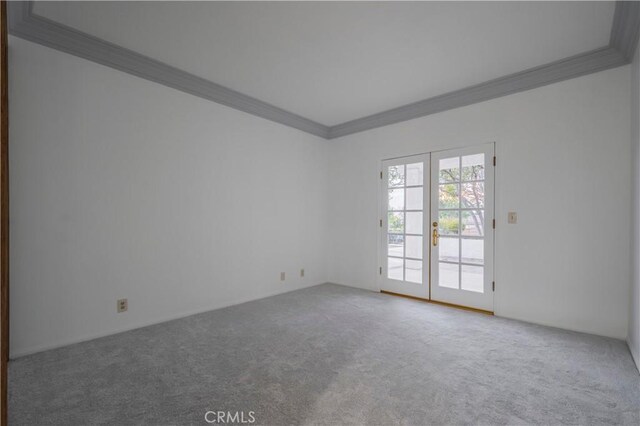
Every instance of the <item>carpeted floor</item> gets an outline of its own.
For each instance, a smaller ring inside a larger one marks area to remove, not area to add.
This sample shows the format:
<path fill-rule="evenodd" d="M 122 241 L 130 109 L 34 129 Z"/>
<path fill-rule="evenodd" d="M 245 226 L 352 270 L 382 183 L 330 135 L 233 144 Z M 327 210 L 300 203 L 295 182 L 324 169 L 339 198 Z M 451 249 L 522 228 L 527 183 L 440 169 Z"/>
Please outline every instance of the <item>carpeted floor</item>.
<path fill-rule="evenodd" d="M 251 419 L 250 410 L 257 424 L 531 424 L 640 424 L 640 378 L 625 343 L 621 341 L 523 323 L 335 285 L 323 285 L 16 359 L 10 363 L 10 425 L 75 425 L 104 424 L 205 425 L 205 411 L 244 411 L 245 422 Z"/>

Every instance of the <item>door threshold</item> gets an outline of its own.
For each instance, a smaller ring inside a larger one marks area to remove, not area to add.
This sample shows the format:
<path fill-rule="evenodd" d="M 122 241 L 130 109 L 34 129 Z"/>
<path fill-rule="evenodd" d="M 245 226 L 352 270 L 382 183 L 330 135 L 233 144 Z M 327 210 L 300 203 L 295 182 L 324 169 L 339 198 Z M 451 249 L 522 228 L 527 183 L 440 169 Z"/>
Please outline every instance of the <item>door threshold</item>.
<path fill-rule="evenodd" d="M 384 290 L 380 290 L 380 293 L 395 296 L 416 300 L 448 307 L 469 311 L 483 314 L 493 316 L 495 312 L 486 310 L 470 307 L 433 300 L 392 292 Z"/>

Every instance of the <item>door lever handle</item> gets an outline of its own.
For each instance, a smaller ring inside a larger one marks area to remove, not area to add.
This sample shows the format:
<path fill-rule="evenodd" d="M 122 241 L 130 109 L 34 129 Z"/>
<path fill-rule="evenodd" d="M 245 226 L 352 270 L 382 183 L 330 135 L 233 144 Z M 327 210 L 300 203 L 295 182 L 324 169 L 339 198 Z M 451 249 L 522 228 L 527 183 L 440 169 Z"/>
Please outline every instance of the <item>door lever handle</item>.
<path fill-rule="evenodd" d="M 439 236 L 437 228 L 434 228 L 432 234 L 432 244 L 433 246 L 437 246 L 438 244 Z"/>

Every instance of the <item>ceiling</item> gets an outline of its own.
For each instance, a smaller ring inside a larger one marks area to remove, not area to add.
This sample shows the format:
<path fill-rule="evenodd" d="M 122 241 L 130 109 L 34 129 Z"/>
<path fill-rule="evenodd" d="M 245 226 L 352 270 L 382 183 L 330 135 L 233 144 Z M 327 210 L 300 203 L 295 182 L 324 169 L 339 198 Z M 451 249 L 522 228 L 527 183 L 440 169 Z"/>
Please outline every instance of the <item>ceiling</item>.
<path fill-rule="evenodd" d="M 613 2 L 327 2 L 36 2 L 33 13 L 77 29 L 323 124 L 331 126 L 445 93 L 608 45 L 615 7 Z"/>

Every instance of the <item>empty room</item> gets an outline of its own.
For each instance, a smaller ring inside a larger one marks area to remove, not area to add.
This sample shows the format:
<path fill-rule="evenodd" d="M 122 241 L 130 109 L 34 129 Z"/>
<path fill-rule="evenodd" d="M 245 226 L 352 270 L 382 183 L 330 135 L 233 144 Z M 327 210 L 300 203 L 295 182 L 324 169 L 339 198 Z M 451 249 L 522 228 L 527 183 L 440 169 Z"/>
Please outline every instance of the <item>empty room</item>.
<path fill-rule="evenodd" d="M 0 14 L 0 425 L 192 425 L 225 424 L 288 425 L 640 425 L 640 2 L 605 1 L 297 2 L 257 1 L 1 1 Z"/>

